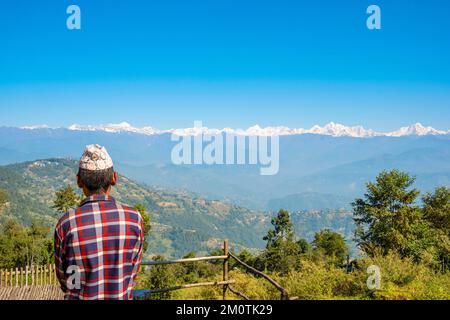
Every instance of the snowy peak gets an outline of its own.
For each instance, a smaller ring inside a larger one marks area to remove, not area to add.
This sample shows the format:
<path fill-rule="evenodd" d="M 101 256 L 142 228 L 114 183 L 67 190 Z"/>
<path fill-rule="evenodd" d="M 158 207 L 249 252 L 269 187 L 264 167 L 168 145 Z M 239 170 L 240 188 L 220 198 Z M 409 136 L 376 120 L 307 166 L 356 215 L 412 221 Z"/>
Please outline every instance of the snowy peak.
<path fill-rule="evenodd" d="M 410 126 L 405 127 L 401 127 L 399 130 L 386 134 L 388 136 L 398 137 L 403 136 L 415 135 L 419 136 L 432 135 L 442 135 L 447 134 L 450 132 L 448 131 L 437 130 L 432 127 L 428 126 L 428 127 L 423 126 L 420 122 L 415 124 Z"/>
<path fill-rule="evenodd" d="M 348 127 L 344 125 L 337 123 L 331 122 L 323 127 L 317 125 L 312 127 L 311 129 L 306 131 L 305 133 L 328 135 L 339 137 L 339 136 L 362 137 L 370 137 L 380 135 L 382 134 L 377 133 L 372 130 L 366 130 L 363 126 L 358 126 Z"/>
<path fill-rule="evenodd" d="M 282 126 L 274 127 L 269 127 L 263 128 L 258 125 L 254 125 L 256 126 L 251 127 L 246 130 L 241 130 L 243 131 L 237 132 L 243 135 L 256 136 L 272 136 L 289 135 L 296 134 L 296 129 L 291 129 L 287 127 Z"/>
<path fill-rule="evenodd" d="M 194 136 L 202 134 L 208 134 L 212 135 L 224 133 L 248 136 L 279 136 L 309 134 L 324 135 L 336 137 L 345 137 L 366 138 L 378 136 L 396 137 L 411 136 L 442 135 L 450 134 L 450 130 L 448 131 L 438 130 L 429 126 L 425 126 L 420 123 L 417 123 L 410 126 L 402 127 L 396 131 L 384 133 L 375 131 L 371 129 L 366 129 L 362 126 L 346 126 L 342 124 L 331 122 L 323 126 L 315 125 L 309 129 L 299 128 L 290 128 L 285 126 L 263 127 L 256 125 L 246 129 L 234 129 L 230 128 L 214 129 L 201 126 L 189 128 L 182 128 L 165 130 L 161 130 L 148 126 L 140 128 L 134 127 L 130 124 L 126 122 L 116 124 L 96 125 L 85 125 L 73 124 L 66 129 L 73 131 L 97 131 L 111 133 L 130 133 L 148 135 L 155 135 L 167 133 L 182 136 Z M 52 129 L 45 125 L 43 126 L 31 126 L 21 127 L 21 129 L 31 130 L 44 129 Z"/>
<path fill-rule="evenodd" d="M 51 128 L 47 125 L 36 125 L 34 126 L 26 126 L 20 127 L 20 129 L 31 130 L 48 129 L 49 129 Z"/>
<path fill-rule="evenodd" d="M 76 131 L 102 131 L 110 133 L 114 133 L 129 132 L 133 133 L 149 135 L 158 134 L 159 130 L 149 127 L 137 128 L 133 126 L 126 122 L 121 122 L 123 123 L 115 124 L 100 125 L 96 126 L 88 125 L 83 126 L 83 125 L 74 124 L 68 127 L 69 130 Z"/>

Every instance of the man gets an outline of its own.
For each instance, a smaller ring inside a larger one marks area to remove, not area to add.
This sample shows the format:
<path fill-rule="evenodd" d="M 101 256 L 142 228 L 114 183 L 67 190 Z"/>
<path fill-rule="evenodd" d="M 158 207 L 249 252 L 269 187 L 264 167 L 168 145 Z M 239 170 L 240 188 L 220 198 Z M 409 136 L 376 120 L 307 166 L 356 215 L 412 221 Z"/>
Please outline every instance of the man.
<path fill-rule="evenodd" d="M 79 207 L 66 213 L 58 222 L 55 232 L 55 260 L 58 278 L 67 300 L 131 300 L 136 276 L 139 271 L 144 243 L 144 230 L 142 216 L 134 209 L 118 203 L 110 196 L 111 188 L 117 184 L 118 176 L 113 167 L 113 162 L 106 149 L 98 145 L 89 145 L 82 156 L 79 165 L 79 171 L 77 175 L 77 183 L 87 198 L 81 202 Z"/>

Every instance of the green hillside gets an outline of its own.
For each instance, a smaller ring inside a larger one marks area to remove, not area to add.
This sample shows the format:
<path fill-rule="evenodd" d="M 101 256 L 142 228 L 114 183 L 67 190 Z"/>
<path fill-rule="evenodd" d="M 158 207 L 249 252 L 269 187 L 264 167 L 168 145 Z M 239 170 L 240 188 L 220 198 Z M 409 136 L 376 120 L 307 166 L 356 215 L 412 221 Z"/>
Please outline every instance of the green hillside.
<path fill-rule="evenodd" d="M 180 191 L 171 191 L 143 186 L 121 175 L 119 182 L 112 195 L 118 200 L 129 205 L 144 204 L 150 213 L 152 221 L 152 229 L 148 254 L 163 254 L 175 257 L 182 256 L 190 251 L 203 252 L 208 252 L 219 247 L 222 240 L 229 237 L 237 248 L 259 248 L 263 246 L 262 238 L 269 222 L 267 217 L 260 213 L 219 201 L 208 200 L 191 193 Z M 43 220 L 47 225 L 53 226 L 58 219 L 59 214 L 51 208 L 54 197 L 55 191 L 68 185 L 75 187 L 76 161 L 63 159 L 49 159 L 4 166 L 0 167 L 0 188 L 6 190 L 10 200 L 5 209 L 1 214 L 1 219 L 11 216 L 27 226 L 35 219 Z"/>

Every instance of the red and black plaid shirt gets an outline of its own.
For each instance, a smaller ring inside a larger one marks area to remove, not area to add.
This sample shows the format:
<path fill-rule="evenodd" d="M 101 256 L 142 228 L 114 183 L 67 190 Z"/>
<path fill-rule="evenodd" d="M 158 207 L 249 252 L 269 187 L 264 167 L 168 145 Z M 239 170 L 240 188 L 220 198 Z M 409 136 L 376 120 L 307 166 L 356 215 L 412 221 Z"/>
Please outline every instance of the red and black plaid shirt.
<path fill-rule="evenodd" d="M 143 223 L 141 215 L 134 209 L 116 202 L 112 197 L 96 195 L 85 199 L 77 209 L 69 211 L 61 218 L 56 227 L 55 234 L 55 258 L 57 275 L 67 299 L 96 300 L 110 299 L 115 300 L 128 300 L 134 298 L 132 293 L 135 279 L 140 267 L 144 242 Z"/>

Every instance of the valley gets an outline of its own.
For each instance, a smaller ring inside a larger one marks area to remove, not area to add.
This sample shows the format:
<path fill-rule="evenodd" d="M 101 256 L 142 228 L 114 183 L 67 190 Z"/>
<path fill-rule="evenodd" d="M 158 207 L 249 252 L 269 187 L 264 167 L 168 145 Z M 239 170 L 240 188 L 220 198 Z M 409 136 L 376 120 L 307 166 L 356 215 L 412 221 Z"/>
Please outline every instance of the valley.
<path fill-rule="evenodd" d="M 192 251 L 200 253 L 208 253 L 216 249 L 224 239 L 230 239 L 234 251 L 246 249 L 254 253 L 264 248 L 263 236 L 270 227 L 270 222 L 275 213 L 248 209 L 228 202 L 208 199 L 197 194 L 185 191 L 151 187 L 141 184 L 121 175 L 112 196 L 129 205 L 143 204 L 149 212 L 152 223 L 152 229 L 150 233 L 148 255 L 162 254 L 171 257 L 180 257 Z M 75 188 L 75 177 L 78 164 L 76 160 L 64 159 L 46 159 L 4 166 L 0 167 L 0 189 L 6 190 L 10 200 L 0 216 L 0 222 L 12 217 L 27 226 L 37 220 L 52 228 L 60 216 L 52 207 L 55 192 L 60 189 L 69 185 Z M 352 217 L 348 210 L 330 210 L 326 211 L 292 211 L 292 218 L 299 236 L 312 240 L 314 233 L 324 228 L 337 230 L 351 240 L 353 231 Z"/>

